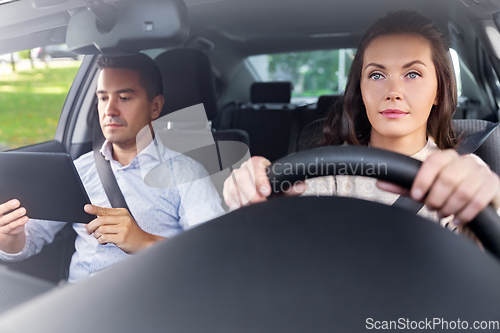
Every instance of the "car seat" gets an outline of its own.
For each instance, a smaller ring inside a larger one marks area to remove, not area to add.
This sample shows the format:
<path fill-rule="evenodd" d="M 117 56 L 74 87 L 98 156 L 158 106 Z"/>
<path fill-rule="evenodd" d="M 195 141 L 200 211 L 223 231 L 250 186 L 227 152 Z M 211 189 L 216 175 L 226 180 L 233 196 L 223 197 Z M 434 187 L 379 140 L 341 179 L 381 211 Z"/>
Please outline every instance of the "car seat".
<path fill-rule="evenodd" d="M 203 52 L 192 49 L 173 49 L 165 52 L 156 57 L 155 61 L 161 72 L 163 83 L 163 94 L 165 101 L 160 118 L 153 123 L 154 131 L 162 141 L 164 145 L 194 159 L 202 164 L 208 172 L 221 198 L 224 181 L 229 175 L 233 167 L 238 167 L 240 163 L 249 158 L 250 141 L 248 133 L 240 129 L 215 130 L 211 125 L 212 120 L 216 117 L 218 109 L 212 69 L 209 59 Z M 162 121 L 167 126 L 162 126 Z M 189 116 L 194 113 L 194 117 Z"/>
<path fill-rule="evenodd" d="M 163 94 L 165 101 L 160 117 L 188 107 L 202 103 L 205 109 L 208 121 L 212 121 L 217 116 L 217 99 L 214 84 L 214 79 L 210 62 L 208 58 L 203 52 L 192 49 L 175 49 L 164 52 L 155 58 L 155 62 L 159 68 L 163 79 Z M 248 134 L 244 131 L 235 129 L 219 131 L 212 129 L 213 135 L 215 141 L 240 141 L 250 147 L 250 142 Z"/>

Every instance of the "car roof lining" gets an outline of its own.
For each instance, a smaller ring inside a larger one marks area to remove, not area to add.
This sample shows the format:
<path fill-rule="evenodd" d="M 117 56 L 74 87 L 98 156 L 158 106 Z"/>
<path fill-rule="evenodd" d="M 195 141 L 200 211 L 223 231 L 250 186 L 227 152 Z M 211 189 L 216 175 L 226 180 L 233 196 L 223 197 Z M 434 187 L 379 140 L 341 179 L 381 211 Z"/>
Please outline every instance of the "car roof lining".
<path fill-rule="evenodd" d="M 403 9 L 416 9 L 437 22 L 447 22 L 450 17 L 463 16 L 457 11 L 456 1 L 440 1 L 424 0 L 417 2 L 405 2 L 394 0 L 365 1 L 357 0 L 342 3 L 342 11 L 337 11 L 338 3 L 334 1 L 313 0 L 306 2 L 294 2 L 293 6 L 287 5 L 282 1 L 272 1 L 256 0 L 248 3 L 242 0 L 234 0 L 189 8 L 192 35 L 201 35 L 213 41 L 218 48 L 220 43 L 231 44 L 233 51 L 245 56 L 256 54 L 286 52 L 292 50 L 307 50 L 328 47 L 335 48 L 355 46 L 366 29 L 377 19 L 385 15 L 388 10 Z M 337 37 L 310 38 L 314 34 L 341 34 Z M 350 33 L 346 37 L 341 36 L 345 33 Z M 446 31 L 445 25 L 440 27 Z M 364 10 L 360 11 L 360 5 Z M 353 20 L 353 16 L 359 19 Z"/>
<path fill-rule="evenodd" d="M 191 23 L 191 36 L 202 36 L 217 44 L 229 44 L 233 51 L 243 56 L 254 54 L 284 52 L 294 49 L 307 50 L 328 47 L 334 48 L 355 46 L 364 31 L 378 18 L 383 16 L 388 10 L 403 9 L 416 9 L 438 22 L 446 22 L 451 18 L 462 16 L 459 12 L 467 7 L 457 0 L 426 0 L 412 1 L 386 0 L 369 1 L 357 0 L 342 3 L 342 11 L 338 11 L 338 2 L 318 0 L 296 1 L 292 4 L 286 0 L 277 0 L 273 1 L 261 0 L 248 1 L 242 0 L 186 0 Z M 47 30 L 66 25 L 70 15 L 76 10 L 85 6 L 86 2 L 82 0 L 71 0 L 57 6 L 33 10 L 30 1 L 21 1 L 9 4 L 9 11 L 0 11 L 0 37 L 5 38 L 12 37 L 14 33 L 28 34 L 37 30 Z M 486 6 L 490 1 L 484 1 L 482 6 L 471 6 L 469 13 L 474 19 L 490 17 L 494 5 Z M 348 37 L 334 37 L 310 38 L 310 34 L 331 34 L 334 33 L 350 33 Z M 32 47 L 50 43 L 50 37 L 42 40 L 38 39 L 38 43 Z M 17 28 L 21 23 L 24 29 Z M 4 49 L 3 53 L 13 51 Z M 262 40 L 263 31 L 266 38 Z M 354 21 L 352 17 L 359 18 Z M 447 26 L 442 26 L 443 31 Z"/>

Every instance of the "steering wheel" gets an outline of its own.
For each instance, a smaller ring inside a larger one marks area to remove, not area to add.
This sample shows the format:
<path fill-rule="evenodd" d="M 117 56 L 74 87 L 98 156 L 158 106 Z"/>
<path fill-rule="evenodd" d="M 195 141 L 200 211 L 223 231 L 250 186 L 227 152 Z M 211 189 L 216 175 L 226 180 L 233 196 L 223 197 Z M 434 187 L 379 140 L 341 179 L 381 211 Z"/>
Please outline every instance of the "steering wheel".
<path fill-rule="evenodd" d="M 272 163 L 268 168 L 268 174 L 273 194 L 282 192 L 295 182 L 314 177 L 336 175 L 352 175 L 372 177 L 390 182 L 401 186 L 410 189 L 422 162 L 407 156 L 385 150 L 360 146 L 349 146 L 345 145 L 323 147 L 299 152 L 287 156 Z M 486 248 L 500 260 L 500 218 L 496 212 L 491 206 L 487 206 L 483 211 L 478 214 L 474 220 L 467 225 Z"/>
<path fill-rule="evenodd" d="M 327 196 L 280 198 L 240 208 L 169 239 L 141 252 L 85 281 L 50 292 L 25 305 L 12 310 L 0 317 L 0 332 L 27 332 L 32 331 L 52 333 L 88 333 L 88 325 L 81 325 L 81 313 L 89 314 L 93 326 L 110 333 L 133 332 L 174 332 L 183 333 L 206 332 L 359 332 L 368 329 L 394 328 L 407 329 L 476 329 L 490 322 L 500 321 L 500 265 L 497 259 L 469 240 L 451 233 L 435 223 L 401 209 L 359 199 Z M 380 151 L 355 147 L 336 147 L 298 153 L 276 162 L 272 179 L 280 179 L 279 163 L 307 163 L 315 161 L 349 163 L 387 163 L 387 180 L 408 186 L 416 172 L 420 163 L 409 158 Z"/>

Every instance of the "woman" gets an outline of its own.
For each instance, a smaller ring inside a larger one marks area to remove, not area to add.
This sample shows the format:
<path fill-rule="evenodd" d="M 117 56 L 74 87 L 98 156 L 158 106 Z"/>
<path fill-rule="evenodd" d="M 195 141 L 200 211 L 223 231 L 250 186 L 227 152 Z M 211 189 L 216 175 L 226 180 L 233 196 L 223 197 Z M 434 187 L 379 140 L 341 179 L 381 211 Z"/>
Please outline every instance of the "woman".
<path fill-rule="evenodd" d="M 343 103 L 339 110 L 333 109 L 328 116 L 319 145 L 343 144 L 362 145 L 389 150 L 413 157 L 424 161 L 410 192 L 397 186 L 380 181 L 368 180 L 364 177 L 344 176 L 315 178 L 295 185 L 287 194 L 346 195 L 392 204 L 400 194 L 408 195 L 427 206 L 420 213 L 450 226 L 464 224 L 470 221 L 491 202 L 498 208 L 500 201 L 500 179 L 480 159 L 473 155 L 459 156 L 453 148 L 459 143 L 450 121 L 456 107 L 457 95 L 453 69 L 442 34 L 432 21 L 415 12 L 399 11 L 390 14 L 376 22 L 363 37 L 350 70 Z M 224 194 L 226 204 L 233 209 L 245 204 L 264 201 L 271 191 L 265 168 L 271 163 L 263 157 L 251 157 L 225 181 Z"/>

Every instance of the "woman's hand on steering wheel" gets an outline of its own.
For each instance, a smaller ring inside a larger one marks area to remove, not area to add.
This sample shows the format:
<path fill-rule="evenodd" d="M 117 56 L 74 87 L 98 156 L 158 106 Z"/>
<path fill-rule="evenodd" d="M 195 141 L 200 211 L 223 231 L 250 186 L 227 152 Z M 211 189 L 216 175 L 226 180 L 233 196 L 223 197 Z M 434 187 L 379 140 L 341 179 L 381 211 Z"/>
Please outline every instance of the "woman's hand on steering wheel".
<path fill-rule="evenodd" d="M 468 223 L 491 202 L 497 210 L 500 206 L 500 178 L 483 162 L 473 155 L 460 156 L 455 150 L 449 149 L 431 155 L 422 165 L 416 177 L 411 190 L 380 180 L 376 183 L 381 189 L 400 194 L 410 196 L 416 201 L 424 203 L 430 210 L 434 210 L 443 217 L 455 215 L 454 224 Z M 271 193 L 271 185 L 267 175 L 267 169 L 271 164 L 268 160 L 262 157 L 255 156 L 243 163 L 239 169 L 235 169 L 229 178 L 225 180 L 223 193 L 226 204 L 232 209 L 236 209 L 244 205 L 265 201 Z M 283 193 L 288 196 L 301 195 L 306 189 L 306 184 L 302 181 Z"/>
<path fill-rule="evenodd" d="M 500 178 L 482 161 L 474 155 L 466 155 L 460 156 L 455 150 L 450 149 L 430 155 L 423 163 L 410 190 L 378 180 L 377 186 L 381 189 L 400 194 L 409 196 L 416 201 L 424 203 L 431 210 L 435 210 L 440 216 L 444 217 L 455 214 L 454 223 L 458 224 L 470 222 L 473 218 L 489 204 L 493 203 L 495 210 L 500 206 Z"/>
<path fill-rule="evenodd" d="M 254 156 L 242 164 L 240 168 L 234 170 L 224 183 L 223 194 L 225 202 L 231 210 L 238 208 L 245 205 L 266 201 L 271 192 L 271 185 L 267 175 L 267 168 L 271 165 L 270 161 L 263 157 L 258 156 Z M 294 196 L 302 194 L 306 189 L 306 183 L 300 182 L 286 191 L 283 195 Z"/>

